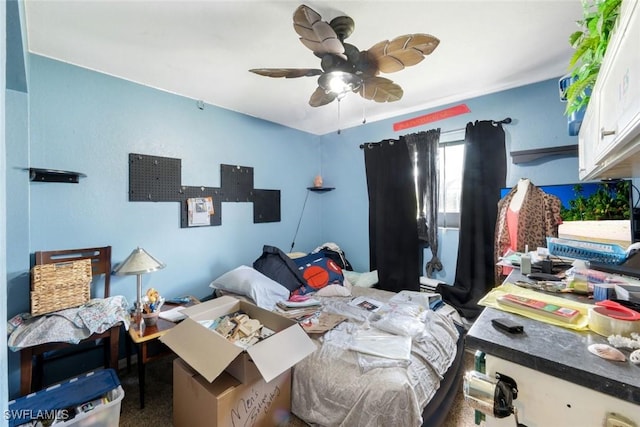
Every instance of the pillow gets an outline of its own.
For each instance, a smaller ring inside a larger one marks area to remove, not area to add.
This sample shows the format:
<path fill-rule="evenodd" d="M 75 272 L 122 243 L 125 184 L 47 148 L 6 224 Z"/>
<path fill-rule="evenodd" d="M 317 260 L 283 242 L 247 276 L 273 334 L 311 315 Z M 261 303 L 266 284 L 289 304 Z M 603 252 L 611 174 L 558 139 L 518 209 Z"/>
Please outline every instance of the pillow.
<path fill-rule="evenodd" d="M 372 287 L 379 282 L 377 270 L 373 270 L 375 271 L 362 273 L 350 271 L 344 271 L 344 276 L 350 281 L 353 286 L 362 287 Z"/>
<path fill-rule="evenodd" d="M 304 285 L 293 291 L 293 294 L 297 294 L 302 295 L 318 291 L 328 285 L 343 285 L 344 278 L 341 267 L 333 260 L 319 253 L 313 253 L 304 257 L 298 258 L 293 260 L 298 267 L 298 269 L 305 281 Z"/>
<path fill-rule="evenodd" d="M 273 246 L 265 245 L 261 256 L 253 262 L 253 268 L 286 288 L 290 291 L 294 291 L 306 283 L 300 274 L 294 261 L 278 248 Z"/>
<path fill-rule="evenodd" d="M 272 280 L 253 268 L 243 265 L 222 275 L 210 283 L 210 287 L 216 289 L 220 289 L 245 296 L 252 299 L 257 306 L 269 310 L 273 310 L 277 302 L 283 300 L 287 300 L 290 296 L 289 290 L 280 284 Z"/>
<path fill-rule="evenodd" d="M 352 296 L 351 291 L 345 286 L 335 284 L 331 285 L 328 285 L 319 290 L 315 294 L 315 296 L 329 297 L 338 296 Z"/>

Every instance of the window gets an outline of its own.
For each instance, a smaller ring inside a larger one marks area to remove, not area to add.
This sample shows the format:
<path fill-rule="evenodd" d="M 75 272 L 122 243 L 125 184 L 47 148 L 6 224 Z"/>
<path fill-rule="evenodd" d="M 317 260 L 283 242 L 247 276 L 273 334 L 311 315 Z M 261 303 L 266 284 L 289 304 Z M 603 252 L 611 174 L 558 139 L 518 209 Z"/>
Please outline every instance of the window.
<path fill-rule="evenodd" d="M 438 227 L 458 228 L 460 224 L 460 213 L 462 186 L 464 159 L 464 143 L 465 129 L 457 131 L 449 132 L 441 136 L 439 143 L 438 155 L 439 161 L 439 178 Z M 418 177 L 420 173 L 417 163 L 417 158 L 414 154 L 413 163 L 413 169 L 416 188 L 416 198 L 419 198 L 418 193 Z M 417 219 L 422 215 L 417 211 Z M 422 216 L 427 214 L 423 211 Z"/>
<path fill-rule="evenodd" d="M 439 191 L 439 204 L 438 227 L 458 228 L 460 224 L 460 213 L 464 157 L 464 136 L 465 130 L 461 130 L 444 134 L 440 137 L 439 160 L 440 186 Z"/>

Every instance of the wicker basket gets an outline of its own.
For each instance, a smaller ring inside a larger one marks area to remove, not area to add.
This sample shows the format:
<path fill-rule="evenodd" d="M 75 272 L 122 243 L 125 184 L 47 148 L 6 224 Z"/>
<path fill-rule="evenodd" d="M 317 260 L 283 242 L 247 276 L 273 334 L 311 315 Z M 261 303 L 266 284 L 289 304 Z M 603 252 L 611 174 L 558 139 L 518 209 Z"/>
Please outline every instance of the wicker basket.
<path fill-rule="evenodd" d="M 34 266 L 31 271 L 31 314 L 35 316 L 82 305 L 90 300 L 90 289 L 92 278 L 91 259 L 84 259 L 75 261 L 53 264 L 44 264 Z"/>

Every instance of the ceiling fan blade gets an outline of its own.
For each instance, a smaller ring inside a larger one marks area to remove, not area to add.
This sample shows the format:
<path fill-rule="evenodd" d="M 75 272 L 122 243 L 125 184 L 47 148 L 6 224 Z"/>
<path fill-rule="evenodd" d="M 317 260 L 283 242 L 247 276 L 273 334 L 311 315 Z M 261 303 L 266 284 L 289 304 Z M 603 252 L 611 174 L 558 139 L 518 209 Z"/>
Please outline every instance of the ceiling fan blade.
<path fill-rule="evenodd" d="M 300 41 L 308 48 L 314 52 L 317 56 L 321 57 L 325 54 L 333 54 L 347 60 L 346 55 L 344 55 L 344 48 L 341 42 L 338 38 L 334 30 L 327 22 L 323 21 L 320 15 L 312 9 L 305 5 L 301 5 L 296 10 L 293 16 L 294 26 L 295 31 L 300 35 Z"/>
<path fill-rule="evenodd" d="M 325 92 L 325 90 L 320 87 L 318 87 L 311 96 L 309 101 L 309 105 L 313 107 L 319 107 L 328 104 L 337 98 L 337 95 L 333 93 L 329 93 Z"/>
<path fill-rule="evenodd" d="M 288 78 L 307 77 L 316 76 L 322 74 L 322 70 L 318 69 L 302 68 L 261 68 L 257 69 L 250 69 L 249 71 L 259 75 L 276 78 Z"/>
<path fill-rule="evenodd" d="M 439 39 L 433 36 L 426 34 L 408 34 L 396 38 L 390 41 L 386 40 L 376 44 L 367 51 L 367 57 L 369 61 L 377 63 L 378 70 L 385 73 L 390 73 L 399 71 L 409 66 L 415 65 L 422 61 L 426 55 L 431 54 L 439 44 Z"/>
<path fill-rule="evenodd" d="M 358 90 L 358 92 L 363 98 L 377 102 L 392 102 L 400 100 L 403 95 L 403 89 L 397 84 L 387 78 L 372 76 L 364 79 L 363 83 Z"/>

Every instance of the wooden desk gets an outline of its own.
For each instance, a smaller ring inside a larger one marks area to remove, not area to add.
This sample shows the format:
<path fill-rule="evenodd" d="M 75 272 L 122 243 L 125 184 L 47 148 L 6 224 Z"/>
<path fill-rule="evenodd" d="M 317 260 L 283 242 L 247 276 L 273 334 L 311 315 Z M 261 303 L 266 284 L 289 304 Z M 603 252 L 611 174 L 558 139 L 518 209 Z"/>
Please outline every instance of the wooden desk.
<path fill-rule="evenodd" d="M 165 334 L 177 324 L 158 317 L 156 325 L 150 326 L 145 325 L 142 334 L 140 332 L 140 324 L 144 320 L 133 318 L 129 328 L 129 336 L 130 340 L 127 340 L 127 367 L 130 371 L 131 360 L 131 342 L 135 343 L 137 350 L 137 362 L 139 387 L 140 409 L 144 408 L 145 384 L 145 364 L 171 354 L 173 354 L 169 349 L 157 340 Z M 198 304 L 200 301 L 194 297 L 188 297 L 192 300 L 186 304 L 164 303 L 162 311 L 169 310 L 180 305 L 189 306 Z M 159 344 L 164 348 L 160 352 L 151 354 L 148 347 L 154 342 Z"/>

